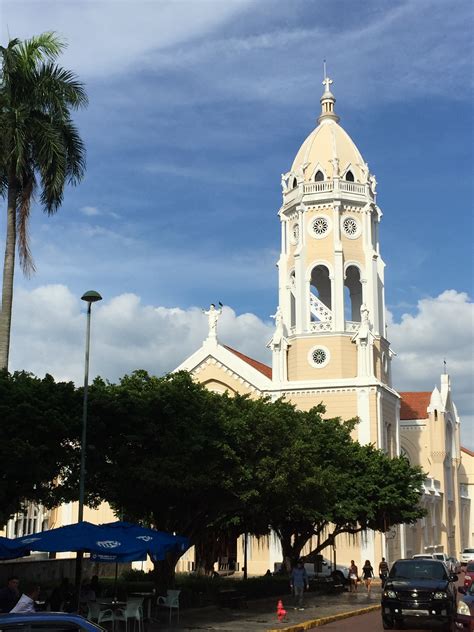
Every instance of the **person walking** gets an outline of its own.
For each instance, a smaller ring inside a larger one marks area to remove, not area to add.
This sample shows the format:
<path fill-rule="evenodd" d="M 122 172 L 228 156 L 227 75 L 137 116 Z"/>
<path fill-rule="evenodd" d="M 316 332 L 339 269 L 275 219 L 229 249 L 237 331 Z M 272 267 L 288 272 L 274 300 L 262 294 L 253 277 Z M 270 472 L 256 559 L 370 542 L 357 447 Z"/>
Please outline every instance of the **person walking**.
<path fill-rule="evenodd" d="M 389 567 L 384 557 L 382 557 L 382 561 L 379 564 L 379 576 L 381 580 L 382 589 L 383 589 L 388 576 L 389 571 Z"/>
<path fill-rule="evenodd" d="M 303 600 L 304 590 L 309 588 L 308 576 L 303 562 L 299 560 L 296 565 L 293 569 L 291 573 L 290 580 L 290 587 L 293 592 L 295 600 L 295 608 L 299 607 L 300 610 L 304 610 L 303 604 Z"/>
<path fill-rule="evenodd" d="M 366 560 L 364 565 L 362 568 L 362 576 L 364 583 L 366 587 L 368 597 L 370 598 L 371 592 L 371 588 L 372 578 L 374 577 L 374 573 L 373 568 L 370 562 L 370 560 Z"/>
<path fill-rule="evenodd" d="M 351 562 L 349 569 L 350 591 L 351 592 L 357 592 L 358 572 L 358 568 L 353 559 Z"/>

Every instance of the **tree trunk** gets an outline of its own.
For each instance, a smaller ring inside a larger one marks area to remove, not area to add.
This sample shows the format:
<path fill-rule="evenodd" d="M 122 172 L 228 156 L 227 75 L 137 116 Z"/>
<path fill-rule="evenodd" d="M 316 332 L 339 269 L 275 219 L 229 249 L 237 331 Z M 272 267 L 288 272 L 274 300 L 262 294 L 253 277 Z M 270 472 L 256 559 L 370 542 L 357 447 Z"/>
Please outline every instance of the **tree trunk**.
<path fill-rule="evenodd" d="M 15 261 L 16 241 L 16 206 L 18 191 L 17 183 L 13 178 L 9 178 L 7 210 L 6 241 L 3 274 L 2 297 L 0 317 L 0 369 L 8 369 L 8 365 L 10 342 L 11 322 L 13 295 L 13 288 Z"/>
<path fill-rule="evenodd" d="M 168 555 L 166 559 L 157 561 L 154 562 L 154 569 L 153 573 L 155 586 L 157 591 L 157 595 L 166 595 L 167 589 L 173 588 L 175 584 L 175 567 L 180 556 L 172 555 Z"/>

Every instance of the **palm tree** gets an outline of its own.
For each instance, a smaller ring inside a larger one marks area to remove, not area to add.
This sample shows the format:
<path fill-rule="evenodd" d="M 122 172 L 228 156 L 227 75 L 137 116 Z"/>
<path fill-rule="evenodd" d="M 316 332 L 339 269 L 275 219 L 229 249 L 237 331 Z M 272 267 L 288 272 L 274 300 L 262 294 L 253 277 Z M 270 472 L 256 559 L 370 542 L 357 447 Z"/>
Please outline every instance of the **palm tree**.
<path fill-rule="evenodd" d="M 19 261 L 24 272 L 28 277 L 35 269 L 29 245 L 28 228 L 31 206 L 36 190 L 40 190 L 39 200 L 46 214 L 54 214 L 62 204 L 65 184 L 77 184 L 83 176 L 85 169 L 85 148 L 71 117 L 71 111 L 86 106 L 87 98 L 83 85 L 73 73 L 58 66 L 55 61 L 66 46 L 54 33 L 48 32 L 24 41 L 12 39 L 6 48 L 0 46 L 0 195 L 7 200 L 6 246 L 5 251 L 0 319 L 0 369 L 8 369 L 16 246 L 18 247 Z"/>

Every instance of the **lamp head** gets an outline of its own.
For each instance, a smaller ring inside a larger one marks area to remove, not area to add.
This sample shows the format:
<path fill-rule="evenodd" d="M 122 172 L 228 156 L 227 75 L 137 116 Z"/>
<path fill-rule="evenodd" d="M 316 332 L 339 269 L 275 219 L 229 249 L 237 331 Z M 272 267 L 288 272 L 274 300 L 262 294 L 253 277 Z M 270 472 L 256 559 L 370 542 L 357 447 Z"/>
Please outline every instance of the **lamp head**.
<path fill-rule="evenodd" d="M 80 300 L 83 300 L 89 303 L 93 303 L 102 300 L 101 296 L 98 292 L 91 290 L 83 294 L 83 295 Z"/>

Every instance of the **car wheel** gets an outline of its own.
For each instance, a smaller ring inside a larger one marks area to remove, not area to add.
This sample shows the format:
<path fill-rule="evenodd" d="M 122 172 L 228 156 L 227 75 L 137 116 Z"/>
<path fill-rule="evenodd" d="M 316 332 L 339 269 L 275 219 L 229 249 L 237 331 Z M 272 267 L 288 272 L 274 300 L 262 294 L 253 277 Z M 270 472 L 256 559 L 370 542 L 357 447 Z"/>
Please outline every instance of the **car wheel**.
<path fill-rule="evenodd" d="M 334 578 L 339 582 L 344 585 L 346 581 L 342 572 L 340 571 L 335 571 L 334 574 Z"/>
<path fill-rule="evenodd" d="M 394 623 L 392 619 L 387 619 L 389 618 L 382 617 L 382 622 L 384 631 L 385 630 L 390 630 L 394 629 Z"/>

